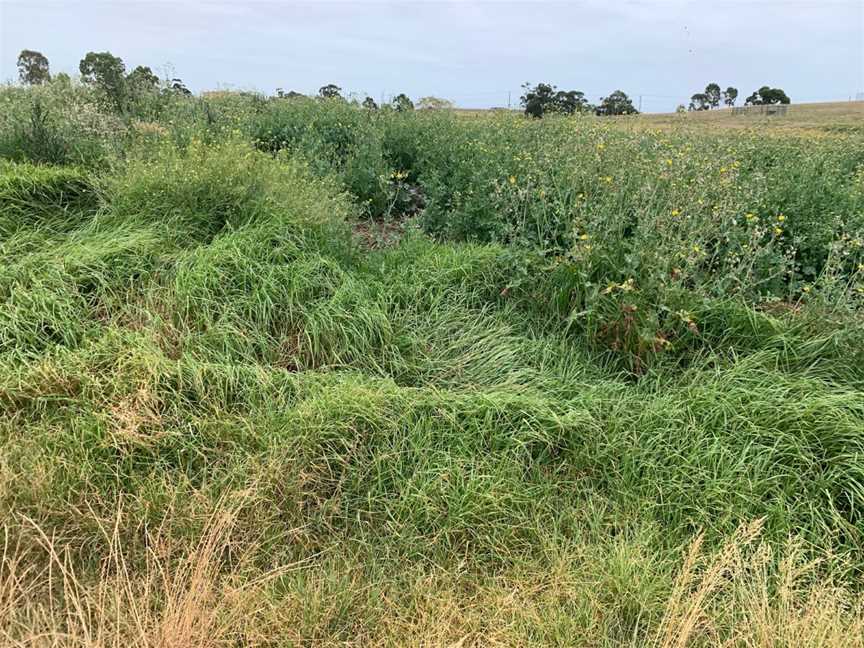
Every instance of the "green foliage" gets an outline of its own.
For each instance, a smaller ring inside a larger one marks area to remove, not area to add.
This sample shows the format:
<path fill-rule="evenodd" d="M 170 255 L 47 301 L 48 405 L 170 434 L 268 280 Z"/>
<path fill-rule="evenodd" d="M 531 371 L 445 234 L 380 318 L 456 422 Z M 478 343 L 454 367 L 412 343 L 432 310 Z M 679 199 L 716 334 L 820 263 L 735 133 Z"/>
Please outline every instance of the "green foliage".
<path fill-rule="evenodd" d="M 148 66 L 138 66 L 126 76 L 126 82 L 130 87 L 130 91 L 134 93 L 140 93 L 153 92 L 157 90 L 159 85 L 159 79 Z"/>
<path fill-rule="evenodd" d="M 768 86 L 763 86 L 754 92 L 745 100 L 745 105 L 762 105 L 785 104 L 789 104 L 790 100 L 783 90 L 778 88 L 771 88 Z"/>
<path fill-rule="evenodd" d="M 721 91 L 720 86 L 716 83 L 709 83 L 705 89 L 705 93 L 708 103 L 711 108 L 718 108 L 721 100 Z"/>
<path fill-rule="evenodd" d="M 736 88 L 729 86 L 723 93 L 723 100 L 725 105 L 729 107 L 734 106 L 738 96 L 738 91 Z"/>
<path fill-rule="evenodd" d="M 419 99 L 417 104 L 417 108 L 423 110 L 442 110 L 451 109 L 455 107 L 453 102 L 442 98 L 431 96 L 427 96 Z"/>
<path fill-rule="evenodd" d="M 20 83 L 28 85 L 38 85 L 50 81 L 49 61 L 41 52 L 24 49 L 20 53 L 17 60 L 17 65 Z"/>
<path fill-rule="evenodd" d="M 401 112 L 409 111 L 414 109 L 414 105 L 408 96 L 403 93 L 401 93 L 393 99 L 391 103 L 393 107 L 396 111 Z"/>
<path fill-rule="evenodd" d="M 601 98 L 600 102 L 596 109 L 597 114 L 603 116 L 630 115 L 638 114 L 638 110 L 634 107 L 631 99 L 622 90 L 617 90 L 606 97 Z"/>
<path fill-rule="evenodd" d="M 176 556 L 144 532 L 156 528 L 194 547 L 214 509 L 236 502 L 237 521 L 215 545 L 220 552 L 206 589 L 207 613 L 224 580 L 232 597 L 249 583 L 265 584 L 237 619 L 253 614 L 255 627 L 230 635 L 234 644 L 266 637 L 305 645 L 483 642 L 499 620 L 494 640 L 515 645 L 659 645 L 673 598 L 702 588 L 699 573 L 718 573 L 717 594 L 704 611 L 708 642 L 735 635 L 743 610 L 722 587 L 792 588 L 774 555 L 795 536 L 825 592 L 855 583 L 864 562 L 864 143 L 860 133 L 696 132 L 591 116 L 530 120 L 520 115 L 459 116 L 451 111 L 374 111 L 343 101 L 219 94 L 134 99 L 125 121 L 99 107 L 100 89 L 54 83 L 0 90 L 0 512 L 10 535 L 1 567 L 11 571 L 38 527 L 55 541 L 65 574 L 79 570 L 77 590 L 115 571 L 131 575 L 145 597 L 151 584 L 185 573 Z M 696 570 L 696 577 L 676 581 L 683 546 L 700 530 L 707 552 L 720 549 L 744 522 L 761 519 L 763 544 L 750 572 L 740 566 Z M 37 100 L 45 108 L 42 148 L 21 134 Z M 411 191 L 426 200 L 417 219 L 405 220 L 394 205 Z M 120 571 L 104 562 L 118 542 L 129 549 Z M 387 244 L 370 244 L 368 232 L 399 227 Z M 52 588 L 28 588 L 3 615 Z M 159 591 L 145 609 L 161 610 L 175 601 Z M 154 556 L 166 556 L 155 576 L 144 573 Z M 43 636 L 70 636 L 65 621 Z M 416 632 L 416 619 L 444 619 Z M 752 618 L 776 613 L 761 602 Z"/>
<path fill-rule="evenodd" d="M 588 111 L 592 109 L 582 92 L 574 90 L 568 91 L 560 91 L 553 85 L 541 83 L 532 88 L 529 83 L 524 83 L 523 88 L 523 94 L 520 100 L 526 115 L 537 118 L 549 113 L 565 114 L 569 115 L 578 112 Z"/>
<path fill-rule="evenodd" d="M 697 111 L 709 110 L 711 107 L 710 99 L 706 93 L 697 93 L 692 95 L 688 110 Z"/>
<path fill-rule="evenodd" d="M 91 89 L 66 83 L 59 77 L 51 82 L 27 89 L 9 87 L 0 93 L 0 157 L 54 164 L 78 164 L 93 165 L 104 164 L 120 143 L 124 128 L 114 115 L 104 113 L 100 108 L 99 99 Z"/>
<path fill-rule="evenodd" d="M 118 112 L 123 111 L 127 96 L 125 65 L 121 59 L 107 52 L 88 52 L 80 62 L 79 69 L 83 83 L 91 84 L 99 89 L 105 100 Z"/>
<path fill-rule="evenodd" d="M 5 239 L 22 230 L 35 229 L 55 231 L 65 228 L 71 218 L 73 223 L 80 211 L 95 208 L 97 204 L 95 188 L 87 174 L 73 167 L 54 167 L 26 164 L 0 163 L 0 239 Z"/>
<path fill-rule="evenodd" d="M 341 88 L 333 83 L 320 87 L 318 97 L 328 99 L 341 99 Z"/>

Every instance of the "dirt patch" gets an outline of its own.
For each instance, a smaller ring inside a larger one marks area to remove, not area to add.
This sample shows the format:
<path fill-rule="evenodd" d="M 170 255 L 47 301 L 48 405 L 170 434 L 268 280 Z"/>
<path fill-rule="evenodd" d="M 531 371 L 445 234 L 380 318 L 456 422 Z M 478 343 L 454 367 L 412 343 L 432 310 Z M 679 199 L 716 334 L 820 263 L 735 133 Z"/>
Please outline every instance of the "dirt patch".
<path fill-rule="evenodd" d="M 361 220 L 354 223 L 353 230 L 355 238 L 364 247 L 371 250 L 385 248 L 397 244 L 408 231 L 419 229 L 419 222 L 417 216 L 403 219 L 369 220 Z"/>

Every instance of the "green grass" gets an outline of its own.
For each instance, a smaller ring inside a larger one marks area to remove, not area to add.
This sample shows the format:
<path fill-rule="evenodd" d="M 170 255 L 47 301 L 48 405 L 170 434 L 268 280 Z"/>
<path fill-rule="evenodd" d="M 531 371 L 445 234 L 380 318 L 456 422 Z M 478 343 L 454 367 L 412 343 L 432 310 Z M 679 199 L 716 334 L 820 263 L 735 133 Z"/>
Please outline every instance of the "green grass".
<path fill-rule="evenodd" d="M 86 646 L 345 645 L 844 646 L 864 643 L 860 577 L 864 564 L 864 328 L 861 320 L 864 142 L 853 132 L 810 141 L 799 134 L 764 141 L 756 134 L 636 131 L 601 118 L 527 121 L 507 115 L 461 120 L 446 114 L 371 113 L 343 103 L 276 101 L 232 96 L 169 102 L 149 120 L 103 115 L 124 124 L 95 158 L 49 167 L 20 147 L 0 169 L 0 511 L 6 536 L 0 560 L 0 634 L 4 641 Z M 399 224 L 400 237 L 371 246 L 369 233 Z M 26 112 L 28 94 L 8 88 L 2 100 Z M 1 142 L 16 142 L 16 126 L 0 124 Z M 78 115 L 51 114 L 61 131 Z"/>

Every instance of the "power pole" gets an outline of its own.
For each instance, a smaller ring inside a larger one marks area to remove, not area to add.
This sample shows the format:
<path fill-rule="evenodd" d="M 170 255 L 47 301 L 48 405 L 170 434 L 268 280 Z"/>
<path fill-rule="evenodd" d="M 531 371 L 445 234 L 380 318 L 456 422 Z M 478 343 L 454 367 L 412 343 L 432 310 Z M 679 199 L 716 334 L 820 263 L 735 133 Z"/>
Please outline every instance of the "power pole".
<path fill-rule="evenodd" d="M 642 111 L 642 96 L 640 93 L 639 98 L 639 109 L 638 107 L 640 114 Z"/>
<path fill-rule="evenodd" d="M 508 110 L 512 109 L 511 108 L 511 91 L 508 91 L 507 106 Z"/>

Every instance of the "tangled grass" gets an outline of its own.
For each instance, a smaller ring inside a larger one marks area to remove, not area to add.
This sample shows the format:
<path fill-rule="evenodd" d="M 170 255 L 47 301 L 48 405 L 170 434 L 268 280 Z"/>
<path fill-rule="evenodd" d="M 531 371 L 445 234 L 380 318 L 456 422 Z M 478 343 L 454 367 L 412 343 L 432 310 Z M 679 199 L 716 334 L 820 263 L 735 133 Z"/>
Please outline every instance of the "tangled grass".
<path fill-rule="evenodd" d="M 861 574 L 864 488 L 864 330 L 861 318 L 864 146 L 856 133 L 833 134 L 814 142 L 749 133 L 702 133 L 634 129 L 592 118 L 527 122 L 505 116 L 463 121 L 446 114 L 374 113 L 341 103 L 227 96 L 167 103 L 145 121 L 120 118 L 112 135 L 69 129 L 62 150 L 100 151 L 60 163 L 18 145 L 20 120 L 0 123 L 0 202 L 0 505 L 5 535 L 0 567 L 0 635 L 4 644 L 57 646 L 402 645 L 863 646 Z M 367 233 L 380 221 L 399 221 L 399 236 L 370 246 Z M 33 97 L 15 88 L 2 96 L 24 114 Z M 47 123 L 67 124 L 60 108 Z"/>

